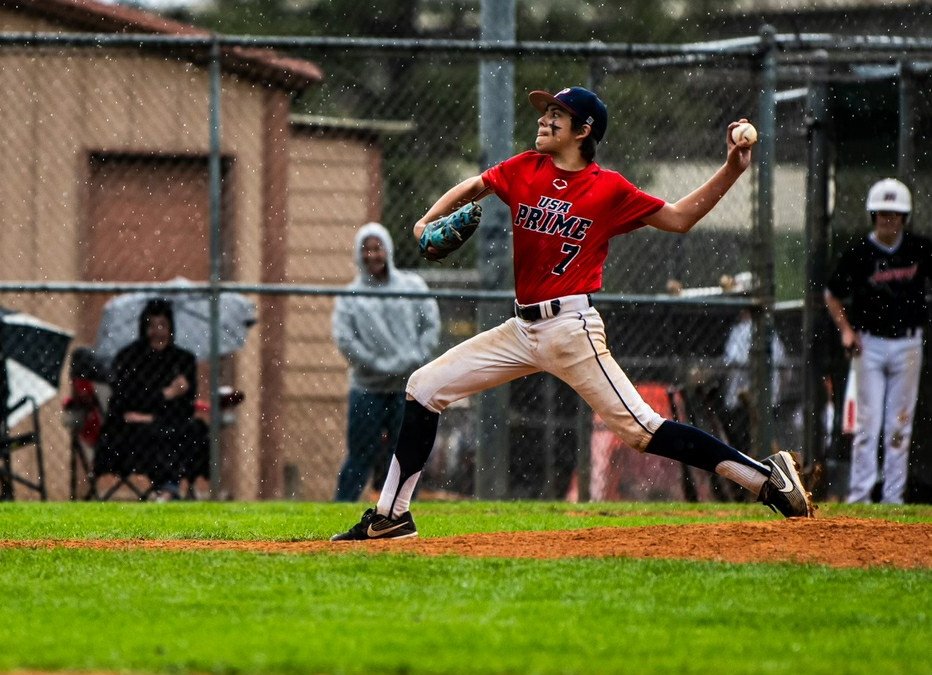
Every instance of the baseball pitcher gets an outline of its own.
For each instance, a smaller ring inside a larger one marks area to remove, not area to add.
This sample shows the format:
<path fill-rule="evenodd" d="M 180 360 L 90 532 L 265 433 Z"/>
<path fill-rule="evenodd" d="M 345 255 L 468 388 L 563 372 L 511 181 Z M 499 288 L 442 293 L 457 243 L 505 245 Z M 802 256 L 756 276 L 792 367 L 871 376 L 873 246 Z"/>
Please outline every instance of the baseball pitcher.
<path fill-rule="evenodd" d="M 714 207 L 750 164 L 752 141 L 732 138 L 732 130 L 748 121 L 732 122 L 726 134 L 727 160 L 703 185 L 673 204 L 641 191 L 620 174 L 600 167 L 594 160 L 598 143 L 604 138 L 608 121 L 607 107 L 591 90 L 573 86 L 554 95 L 543 91 L 530 92 L 530 104 L 539 112 L 534 151 L 523 152 L 453 187 L 438 200 L 413 228 L 425 256 L 438 259 L 461 246 L 478 222 L 472 202 L 489 190 L 509 206 L 512 220 L 516 304 L 514 316 L 501 325 L 471 338 L 415 372 L 408 382 L 406 408 L 400 436 L 378 504 L 348 531 L 334 536 L 334 541 L 413 537 L 418 533 L 408 507 L 417 481 L 434 443 L 439 416 L 451 402 L 520 377 L 545 370 L 569 384 L 627 444 L 641 451 L 661 455 L 725 476 L 752 491 L 760 501 L 788 517 L 811 517 L 813 508 L 790 454 L 782 451 L 760 463 L 694 427 L 664 419 L 646 404 L 607 349 L 603 322 L 590 297 L 599 291 L 610 239 L 645 226 L 684 234 Z"/>

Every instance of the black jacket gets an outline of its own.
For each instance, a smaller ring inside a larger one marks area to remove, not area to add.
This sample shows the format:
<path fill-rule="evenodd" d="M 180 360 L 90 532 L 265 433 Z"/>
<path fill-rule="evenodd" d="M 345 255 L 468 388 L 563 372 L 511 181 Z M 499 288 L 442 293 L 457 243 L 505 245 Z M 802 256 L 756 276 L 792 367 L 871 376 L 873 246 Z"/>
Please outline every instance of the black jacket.
<path fill-rule="evenodd" d="M 153 350 L 145 340 L 137 340 L 126 347 L 117 354 L 113 366 L 112 395 L 110 401 L 109 416 L 121 419 L 124 413 L 130 411 L 154 414 L 158 423 L 170 423 L 189 419 L 193 416 L 197 382 L 196 363 L 193 353 L 172 344 L 160 351 Z M 184 375 L 190 386 L 185 394 L 170 400 L 165 399 L 162 392 L 179 374 Z"/>

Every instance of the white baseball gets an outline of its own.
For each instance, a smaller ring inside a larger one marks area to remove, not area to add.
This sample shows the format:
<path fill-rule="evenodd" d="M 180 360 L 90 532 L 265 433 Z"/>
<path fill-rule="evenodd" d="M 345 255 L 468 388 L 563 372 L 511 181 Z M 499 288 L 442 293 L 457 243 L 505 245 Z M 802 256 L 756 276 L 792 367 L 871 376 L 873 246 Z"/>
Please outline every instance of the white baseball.
<path fill-rule="evenodd" d="M 756 129 L 751 123 L 745 122 L 737 125 L 732 131 L 732 139 L 736 145 L 743 147 L 749 147 L 756 143 L 758 138 L 758 134 Z"/>

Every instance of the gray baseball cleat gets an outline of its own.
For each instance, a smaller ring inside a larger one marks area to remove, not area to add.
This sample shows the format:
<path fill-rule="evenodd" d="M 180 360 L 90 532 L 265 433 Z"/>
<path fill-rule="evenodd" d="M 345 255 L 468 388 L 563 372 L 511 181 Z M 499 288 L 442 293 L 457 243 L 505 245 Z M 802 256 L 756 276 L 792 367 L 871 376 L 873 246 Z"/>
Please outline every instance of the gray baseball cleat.
<path fill-rule="evenodd" d="M 781 451 L 763 460 L 763 464 L 771 467 L 771 475 L 761 490 L 758 500 L 776 512 L 778 511 L 787 518 L 808 518 L 814 516 L 814 507 L 811 500 L 811 494 L 807 492 L 800 478 L 796 461 L 790 453 L 785 451 Z"/>
<path fill-rule="evenodd" d="M 360 541 L 380 539 L 399 539 L 417 537 L 418 533 L 410 512 L 405 512 L 395 520 L 377 513 L 373 507 L 365 511 L 360 521 L 346 532 L 336 534 L 331 537 L 331 541 Z"/>

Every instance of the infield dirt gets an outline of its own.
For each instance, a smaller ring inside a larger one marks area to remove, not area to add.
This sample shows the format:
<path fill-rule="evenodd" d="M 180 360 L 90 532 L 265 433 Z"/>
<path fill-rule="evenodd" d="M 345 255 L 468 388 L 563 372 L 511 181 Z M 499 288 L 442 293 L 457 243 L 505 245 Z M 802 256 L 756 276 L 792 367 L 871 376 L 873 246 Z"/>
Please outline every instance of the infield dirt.
<path fill-rule="evenodd" d="M 473 534 L 448 537 L 403 540 L 339 543 L 315 540 L 289 542 L 173 539 L 166 540 L 134 539 L 2 540 L 0 548 L 74 548 L 108 550 L 130 550 L 135 549 L 169 551 L 211 550 L 300 554 L 359 552 L 544 559 L 579 557 L 614 557 L 704 560 L 737 563 L 766 562 L 810 563 L 841 567 L 932 568 L 932 523 L 904 524 L 884 520 L 843 518 L 834 518 L 633 527 L 606 527 L 559 531 L 531 531 Z"/>

